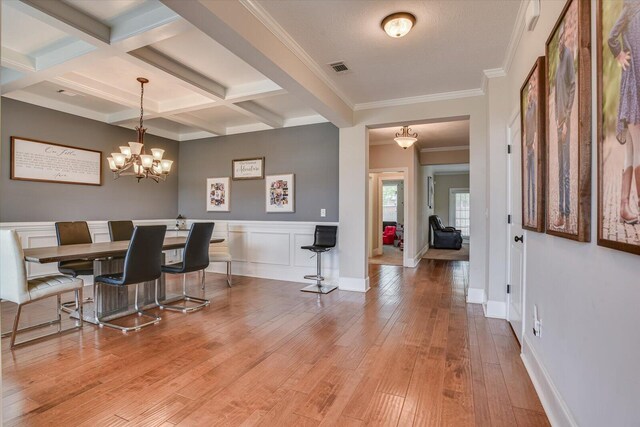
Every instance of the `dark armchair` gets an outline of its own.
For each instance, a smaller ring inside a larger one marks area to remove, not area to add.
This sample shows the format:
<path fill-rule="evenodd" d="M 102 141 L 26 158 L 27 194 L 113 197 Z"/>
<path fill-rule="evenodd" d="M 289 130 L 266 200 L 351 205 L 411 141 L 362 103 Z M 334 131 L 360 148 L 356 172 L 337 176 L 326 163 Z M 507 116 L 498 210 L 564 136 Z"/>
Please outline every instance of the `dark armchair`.
<path fill-rule="evenodd" d="M 431 215 L 429 218 L 430 229 L 431 235 L 430 239 L 431 247 L 439 249 L 453 249 L 457 250 L 461 249 L 463 240 L 462 238 L 461 231 L 456 229 L 453 227 L 445 227 L 438 215 Z"/>

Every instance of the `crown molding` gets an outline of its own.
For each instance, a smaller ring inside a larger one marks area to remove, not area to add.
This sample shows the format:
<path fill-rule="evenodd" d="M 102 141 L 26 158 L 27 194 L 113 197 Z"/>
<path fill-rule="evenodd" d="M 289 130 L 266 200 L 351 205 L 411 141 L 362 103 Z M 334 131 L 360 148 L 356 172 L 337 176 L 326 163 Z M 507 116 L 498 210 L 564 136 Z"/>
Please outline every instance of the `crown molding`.
<path fill-rule="evenodd" d="M 467 145 L 468 146 L 460 146 L 442 147 L 426 148 L 420 149 L 421 154 L 422 153 L 437 152 L 460 151 L 467 151 L 471 148 Z"/>
<path fill-rule="evenodd" d="M 439 93 L 426 95 L 377 101 L 357 104 L 353 107 L 355 111 L 396 106 L 408 105 L 413 104 L 446 100 L 465 98 L 479 96 L 483 96 L 484 92 L 480 87 L 475 89 L 471 89 Z"/>
<path fill-rule="evenodd" d="M 510 37 L 509 42 L 503 63 L 502 69 L 506 75 L 509 71 L 516 53 L 516 51 L 526 27 L 525 18 L 526 20 L 526 11 L 530 1 L 521 1 L 514 26 Z"/>
<path fill-rule="evenodd" d="M 261 22 L 270 31 L 314 73 L 321 80 L 344 102 L 353 110 L 354 106 L 353 102 L 338 88 L 328 76 L 320 65 L 314 60 L 307 53 L 284 29 L 262 6 L 253 0 L 239 0 L 241 4 Z"/>

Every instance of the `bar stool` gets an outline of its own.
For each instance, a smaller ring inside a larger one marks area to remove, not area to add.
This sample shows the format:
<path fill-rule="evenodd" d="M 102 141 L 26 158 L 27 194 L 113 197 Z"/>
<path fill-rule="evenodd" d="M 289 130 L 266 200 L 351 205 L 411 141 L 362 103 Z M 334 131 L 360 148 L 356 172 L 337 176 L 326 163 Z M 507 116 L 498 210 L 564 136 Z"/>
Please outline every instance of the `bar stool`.
<path fill-rule="evenodd" d="M 123 326 L 107 322 L 99 318 L 96 309 L 95 320 L 100 327 L 106 326 L 120 330 L 124 333 L 146 327 L 159 322 L 162 318 L 143 311 L 138 304 L 139 284 L 144 282 L 155 281 L 156 289 L 158 280 L 161 276 L 162 252 L 166 228 L 163 224 L 156 226 L 139 226 L 134 229 L 124 261 L 124 268 L 122 273 L 113 273 L 97 276 L 94 280 L 94 300 L 97 304 L 97 292 L 100 285 L 116 286 L 118 287 L 135 285 L 135 294 L 134 307 L 140 317 L 146 317 L 151 319 L 150 321 L 130 327 Z"/>
<path fill-rule="evenodd" d="M 314 280 L 317 282 L 302 289 L 300 291 L 317 293 L 322 294 L 326 294 L 338 288 L 338 285 L 323 285 L 324 278 L 322 275 L 322 265 L 321 261 L 322 253 L 329 251 L 336 246 L 337 226 L 323 226 L 319 225 L 315 227 L 314 241 L 313 245 L 302 246 L 301 249 L 309 250 L 315 253 L 317 260 L 317 271 L 316 275 L 305 275 L 304 278 L 310 280 Z"/>
<path fill-rule="evenodd" d="M 204 271 L 209 265 L 209 247 L 215 223 L 198 222 L 200 223 L 193 223 L 188 235 L 183 254 L 183 262 L 162 266 L 162 272 L 169 274 L 183 274 L 183 284 L 182 295 L 180 299 L 175 301 L 194 302 L 199 304 L 189 307 L 185 306 L 173 306 L 160 303 L 158 299 L 158 289 L 156 284 L 155 300 L 157 305 L 162 309 L 177 311 L 186 313 L 198 310 L 210 304 L 209 300 L 187 295 L 186 290 L 186 274 L 191 272 L 202 271 L 202 286 L 204 286 L 205 275 Z"/>
<path fill-rule="evenodd" d="M 3 334 L 2 337 L 11 335 L 10 346 L 11 350 L 17 346 L 41 340 L 51 336 L 66 333 L 83 328 L 83 306 L 82 295 L 84 283 L 82 279 L 61 275 L 51 275 L 28 280 L 23 251 L 18 234 L 15 230 L 1 230 L 0 235 L 0 292 L 0 298 L 18 304 L 17 314 L 14 320 L 12 332 Z M 31 326 L 18 329 L 22 306 L 53 296 L 57 296 L 57 319 Z M 62 330 L 61 303 L 61 294 L 74 291 L 76 310 L 78 314 L 78 322 L 75 327 Z M 54 333 L 16 343 L 16 338 L 19 333 L 56 324 L 58 325 L 58 331 Z"/>

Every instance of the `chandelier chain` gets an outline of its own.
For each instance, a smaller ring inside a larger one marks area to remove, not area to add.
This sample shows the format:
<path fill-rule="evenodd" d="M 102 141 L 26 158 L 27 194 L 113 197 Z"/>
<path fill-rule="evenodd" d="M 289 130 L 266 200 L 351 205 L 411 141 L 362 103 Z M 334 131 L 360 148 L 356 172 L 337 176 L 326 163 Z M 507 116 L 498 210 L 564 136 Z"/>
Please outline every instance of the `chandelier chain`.
<path fill-rule="evenodd" d="M 141 82 L 141 87 L 140 106 L 140 128 L 144 127 L 143 126 L 143 113 L 144 115 L 143 106 L 144 88 L 144 84 L 145 83 Z"/>

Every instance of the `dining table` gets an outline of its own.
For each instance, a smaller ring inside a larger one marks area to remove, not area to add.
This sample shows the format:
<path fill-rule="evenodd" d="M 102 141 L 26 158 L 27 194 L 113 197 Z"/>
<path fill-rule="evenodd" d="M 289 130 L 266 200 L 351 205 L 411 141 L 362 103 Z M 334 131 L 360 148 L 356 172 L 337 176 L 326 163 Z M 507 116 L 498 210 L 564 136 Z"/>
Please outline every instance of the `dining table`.
<path fill-rule="evenodd" d="M 26 262 L 30 262 L 43 264 L 74 260 L 92 260 L 94 265 L 93 278 L 105 274 L 123 272 L 124 260 L 130 241 L 115 241 L 45 247 L 29 248 L 24 249 L 24 258 Z M 96 295 L 96 300 L 88 299 L 83 307 L 83 320 L 96 325 L 96 312 L 102 320 L 111 320 L 129 315 L 137 312 L 131 303 L 133 296 L 128 286 L 99 286 Z M 150 281 L 142 284 L 140 291 L 144 294 L 140 296 L 144 309 L 155 305 L 155 281 Z M 163 244 L 163 251 L 181 249 L 186 245 L 187 237 L 165 237 Z M 158 299 L 166 303 L 180 299 L 181 295 L 171 298 L 166 298 L 166 282 L 164 272 L 159 279 L 158 288 Z M 71 318 L 79 318 L 74 302 L 63 304 L 63 309 L 71 314 Z M 223 238 L 214 238 L 209 241 L 213 244 L 225 242 Z M 165 262 L 164 252 L 161 262 Z"/>

